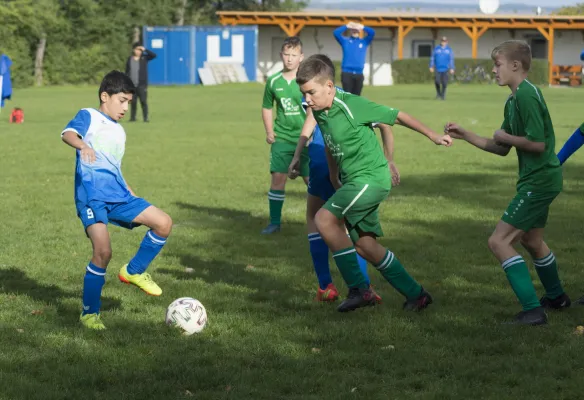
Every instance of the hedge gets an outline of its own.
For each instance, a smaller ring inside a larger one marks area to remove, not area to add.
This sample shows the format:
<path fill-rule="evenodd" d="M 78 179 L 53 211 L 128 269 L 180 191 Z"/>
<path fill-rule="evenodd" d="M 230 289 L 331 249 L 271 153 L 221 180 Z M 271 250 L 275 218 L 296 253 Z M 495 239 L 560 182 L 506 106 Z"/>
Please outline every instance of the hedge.
<path fill-rule="evenodd" d="M 394 83 L 398 84 L 411 83 L 432 83 L 435 77 L 429 71 L 429 58 L 416 58 L 410 59 L 397 60 L 392 63 L 392 72 Z M 491 59 L 477 59 L 461 58 L 455 60 L 455 76 L 459 79 L 464 80 L 465 70 L 469 69 L 473 70 L 478 66 L 482 66 L 487 73 L 490 73 L 493 63 Z M 547 60 L 533 60 L 529 76 L 529 80 L 535 84 L 548 84 L 548 64 Z M 476 83 L 480 81 L 475 78 L 471 83 Z"/>

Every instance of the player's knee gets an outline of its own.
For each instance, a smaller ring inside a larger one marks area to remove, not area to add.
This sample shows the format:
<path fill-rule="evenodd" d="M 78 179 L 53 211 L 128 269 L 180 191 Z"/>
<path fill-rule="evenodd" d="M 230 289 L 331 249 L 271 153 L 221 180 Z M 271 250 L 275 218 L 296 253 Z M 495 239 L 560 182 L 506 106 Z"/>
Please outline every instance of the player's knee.
<path fill-rule="evenodd" d="M 107 246 L 108 247 L 103 247 L 94 249 L 94 253 L 93 257 L 97 264 L 99 266 L 103 268 L 107 267 L 112 257 L 112 251 L 111 247 Z"/>
<path fill-rule="evenodd" d="M 488 246 L 491 251 L 492 252 L 496 254 L 504 245 L 503 241 L 501 237 L 493 234 L 489 237 L 488 242 Z"/>
<path fill-rule="evenodd" d="M 170 234 L 172 230 L 173 221 L 169 215 L 165 213 L 163 213 L 163 217 L 162 215 L 157 222 L 155 230 L 155 233 L 163 237 L 168 237 Z"/>
<path fill-rule="evenodd" d="M 527 235 L 523 235 L 523 236 L 520 240 L 521 245 L 527 250 L 532 252 L 537 250 L 541 247 L 543 243 L 543 239 L 539 237 L 535 237 Z"/>
<path fill-rule="evenodd" d="M 316 226 L 320 233 L 323 230 L 325 230 L 330 227 L 331 223 L 329 216 L 330 214 L 331 213 L 324 209 L 320 209 L 316 214 L 314 218 L 314 221 Z"/>

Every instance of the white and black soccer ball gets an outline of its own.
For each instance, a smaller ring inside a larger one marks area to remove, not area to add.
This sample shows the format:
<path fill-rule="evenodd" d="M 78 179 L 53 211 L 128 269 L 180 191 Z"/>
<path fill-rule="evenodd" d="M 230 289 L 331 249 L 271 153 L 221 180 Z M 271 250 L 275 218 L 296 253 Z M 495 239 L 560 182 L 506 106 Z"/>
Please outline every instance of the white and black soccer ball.
<path fill-rule="evenodd" d="M 187 297 L 183 297 L 175 300 L 168 306 L 166 314 L 166 324 L 172 327 L 176 327 L 182 331 L 184 335 L 191 335 L 202 331 L 206 325 L 207 319 L 206 309 L 201 302 L 195 299 Z"/>

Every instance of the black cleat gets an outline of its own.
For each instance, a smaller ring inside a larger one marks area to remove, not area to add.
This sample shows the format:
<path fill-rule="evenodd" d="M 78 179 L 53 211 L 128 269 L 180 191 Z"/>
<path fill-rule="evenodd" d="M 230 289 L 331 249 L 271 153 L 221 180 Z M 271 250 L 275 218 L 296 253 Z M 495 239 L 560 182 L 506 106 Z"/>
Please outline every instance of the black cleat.
<path fill-rule="evenodd" d="M 548 323 L 547 315 L 543 307 L 538 307 L 533 309 L 519 312 L 515 317 L 514 320 L 504 324 L 529 325 L 535 326 L 538 325 L 544 325 Z"/>
<path fill-rule="evenodd" d="M 545 296 L 540 299 L 541 306 L 545 309 L 562 310 L 570 307 L 571 301 L 569 297 L 564 293 L 555 299 L 551 299 Z"/>
<path fill-rule="evenodd" d="M 355 288 L 351 288 L 346 299 L 337 307 L 337 311 L 342 312 L 354 311 L 358 308 L 377 305 L 378 303 L 377 297 L 374 291 L 369 288 L 365 289 Z"/>
<path fill-rule="evenodd" d="M 280 225 L 272 224 L 270 224 L 265 228 L 261 231 L 262 236 L 263 235 L 267 235 L 276 233 L 280 232 L 281 228 Z"/>
<path fill-rule="evenodd" d="M 406 311 L 413 311 L 417 312 L 425 309 L 429 305 L 433 303 L 433 298 L 422 286 L 422 290 L 420 294 L 417 298 L 408 300 L 404 303 L 403 308 Z"/>
<path fill-rule="evenodd" d="M 577 300 L 576 300 L 575 304 L 582 305 L 584 305 L 584 296 L 581 297 Z"/>

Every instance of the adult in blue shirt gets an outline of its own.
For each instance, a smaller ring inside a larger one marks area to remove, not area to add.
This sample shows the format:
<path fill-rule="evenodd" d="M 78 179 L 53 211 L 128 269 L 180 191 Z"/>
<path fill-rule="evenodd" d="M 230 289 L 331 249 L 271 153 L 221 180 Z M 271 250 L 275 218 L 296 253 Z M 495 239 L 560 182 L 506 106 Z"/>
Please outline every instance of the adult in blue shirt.
<path fill-rule="evenodd" d="M 342 72 L 341 79 L 343 90 L 360 96 L 363 87 L 364 77 L 363 72 L 367 50 L 375 36 L 375 31 L 371 28 L 355 22 L 349 22 L 349 23 L 334 30 L 334 36 L 341 46 L 343 51 L 343 56 L 341 68 Z M 360 35 L 361 30 L 365 32 L 366 36 L 362 39 Z M 349 37 L 343 35 L 347 30 L 350 34 Z"/>
<path fill-rule="evenodd" d="M 440 45 L 439 45 L 434 48 L 430 61 L 430 72 L 435 74 L 435 85 L 437 94 L 436 99 L 445 100 L 445 95 L 448 82 L 448 72 L 454 75 L 454 53 L 452 49 L 448 44 L 448 40 L 446 36 L 442 36 Z"/>

